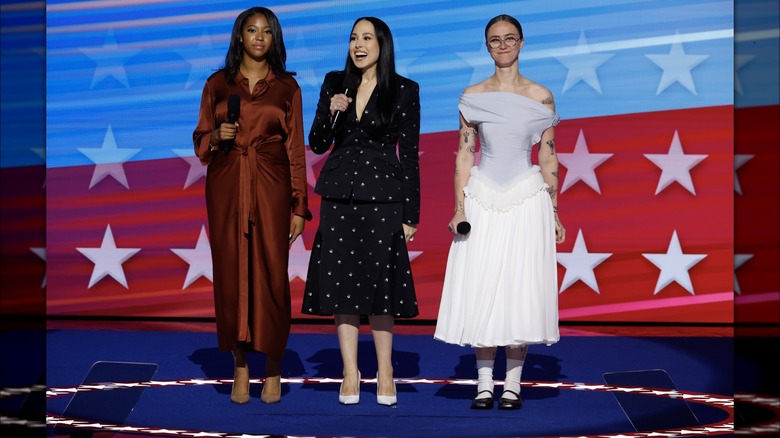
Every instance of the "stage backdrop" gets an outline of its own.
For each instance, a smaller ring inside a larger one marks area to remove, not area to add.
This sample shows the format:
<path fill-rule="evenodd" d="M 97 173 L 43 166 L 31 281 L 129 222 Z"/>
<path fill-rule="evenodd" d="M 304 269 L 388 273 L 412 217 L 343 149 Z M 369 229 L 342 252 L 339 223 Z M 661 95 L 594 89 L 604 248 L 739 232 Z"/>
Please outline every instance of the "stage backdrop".
<path fill-rule="evenodd" d="M 484 26 L 495 14 L 508 13 L 522 21 L 526 42 L 520 58 L 522 74 L 552 90 L 562 120 L 555 133 L 560 167 L 560 214 L 569 239 L 558 247 L 560 316 L 565 321 L 732 322 L 736 280 L 733 221 L 735 188 L 739 193 L 739 162 L 734 159 L 734 92 L 753 96 L 746 106 L 766 106 L 777 115 L 776 65 L 774 83 L 754 73 L 777 48 L 777 15 L 749 13 L 756 41 L 746 59 L 735 60 L 734 3 L 714 0 L 658 1 L 599 0 L 571 2 L 527 1 L 508 2 L 426 1 L 309 2 L 284 0 L 263 3 L 277 13 L 284 30 L 289 66 L 302 86 L 306 135 L 313 116 L 321 81 L 328 71 L 343 68 L 352 21 L 361 16 L 378 16 L 389 24 L 395 39 L 398 72 L 420 83 L 422 112 L 420 158 L 423 197 L 421 222 L 410 252 L 422 319 L 435 320 L 451 236 L 446 228 L 452 213 L 452 174 L 457 143 L 458 97 L 465 87 L 492 75 L 492 62 L 484 46 Z M 212 273 L 204 196 L 205 170 L 194 155 L 191 136 L 205 79 L 223 64 L 234 17 L 251 4 L 243 1 L 46 2 L 46 244 L 35 253 L 46 261 L 47 314 L 58 315 L 212 317 Z M 318 221 L 320 200 L 312 191 L 324 158 L 307 152 L 310 206 L 316 217 L 292 247 L 289 269 L 294 317 L 298 317 L 309 254 Z M 751 12 L 768 2 L 744 2 Z"/>

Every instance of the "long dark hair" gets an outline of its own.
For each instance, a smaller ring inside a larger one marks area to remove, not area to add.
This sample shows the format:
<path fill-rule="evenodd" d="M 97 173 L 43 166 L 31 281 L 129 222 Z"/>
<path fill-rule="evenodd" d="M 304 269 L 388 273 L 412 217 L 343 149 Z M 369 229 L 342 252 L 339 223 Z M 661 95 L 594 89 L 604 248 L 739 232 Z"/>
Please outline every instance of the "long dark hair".
<path fill-rule="evenodd" d="M 487 35 L 490 27 L 495 23 L 503 21 L 508 22 L 514 26 L 518 31 L 520 40 L 524 39 L 523 34 L 522 26 L 517 19 L 509 15 L 505 14 L 501 14 L 491 19 L 487 24 L 485 28 L 485 37 L 487 40 Z"/>
<path fill-rule="evenodd" d="M 375 17 L 362 17 L 355 20 L 352 27 L 353 32 L 358 22 L 364 20 L 373 24 L 380 50 L 376 71 L 377 81 L 378 101 L 379 125 L 375 128 L 380 129 L 389 126 L 392 118 L 396 94 L 395 77 L 396 73 L 395 64 L 394 46 L 391 32 L 387 24 L 380 19 Z M 360 69 L 355 66 L 348 51 L 346 62 L 345 73 L 361 77 L 362 73 Z"/>
<path fill-rule="evenodd" d="M 273 42 L 267 58 L 268 63 L 274 74 L 285 76 L 293 76 L 297 73 L 286 70 L 286 53 L 281 26 L 276 16 L 270 9 L 263 7 L 252 7 L 239 14 L 234 23 L 231 36 L 230 45 L 227 53 L 225 59 L 224 69 L 227 81 L 232 84 L 239 70 L 240 65 L 244 55 L 244 50 L 241 42 L 242 32 L 244 26 L 248 18 L 256 14 L 260 14 L 264 16 L 268 22 L 272 34 Z"/>

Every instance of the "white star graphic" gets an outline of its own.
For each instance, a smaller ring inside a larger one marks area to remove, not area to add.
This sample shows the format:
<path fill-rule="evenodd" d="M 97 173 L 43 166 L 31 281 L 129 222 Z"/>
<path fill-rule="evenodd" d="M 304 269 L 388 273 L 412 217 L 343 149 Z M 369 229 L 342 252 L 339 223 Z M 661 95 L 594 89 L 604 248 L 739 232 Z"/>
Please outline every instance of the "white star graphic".
<path fill-rule="evenodd" d="M 142 150 L 138 148 L 124 148 L 120 149 L 117 147 L 111 126 L 109 125 L 101 148 L 77 148 L 77 150 L 86 156 L 96 164 L 90 184 L 90 189 L 107 176 L 110 175 L 126 188 L 129 188 L 126 176 L 122 164 Z"/>
<path fill-rule="evenodd" d="M 201 277 L 206 277 L 208 280 L 213 282 L 213 269 L 210 245 L 206 231 L 205 226 L 202 226 L 198 240 L 194 249 L 170 249 L 173 252 L 189 264 L 189 268 L 182 289 L 183 291 L 196 280 Z"/>
<path fill-rule="evenodd" d="M 734 79 L 735 91 L 741 95 L 744 94 L 742 86 L 738 72 L 742 67 L 753 59 L 756 55 L 736 55 L 734 60 L 735 64 L 734 69 Z"/>
<path fill-rule="evenodd" d="M 675 131 L 671 145 L 667 154 L 645 154 L 643 155 L 657 166 L 662 169 L 662 172 L 655 193 L 656 195 L 673 182 L 675 181 L 679 183 L 691 193 L 695 195 L 695 191 L 689 170 L 709 156 L 707 155 L 684 154 L 678 133 L 679 132 Z"/>
<path fill-rule="evenodd" d="M 46 260 L 46 248 L 34 247 L 36 248 L 30 248 L 30 250 L 45 262 Z M 42 281 L 41 288 L 45 288 L 46 284 L 46 276 L 45 273 Z"/>
<path fill-rule="evenodd" d="M 580 130 L 577 141 L 575 145 L 573 153 L 557 153 L 561 164 L 567 168 L 567 172 L 561 188 L 561 194 L 577 182 L 582 181 L 600 194 L 600 188 L 595 173 L 595 168 L 614 155 L 610 153 L 590 153 L 584 137 L 584 132 Z"/>
<path fill-rule="evenodd" d="M 708 255 L 704 254 L 683 254 L 676 230 L 674 231 L 666 253 L 665 254 L 655 253 L 642 253 L 643 256 L 661 270 L 660 274 L 655 287 L 654 295 L 664 288 L 672 282 L 676 282 L 686 289 L 691 295 L 695 295 L 688 271 L 690 269 Z"/>
<path fill-rule="evenodd" d="M 474 84 L 478 83 L 482 81 L 493 74 L 495 69 L 493 60 L 486 51 L 485 45 L 481 45 L 479 50 L 464 52 L 456 52 L 456 55 L 472 68 L 472 75 L 469 83 Z"/>
<path fill-rule="evenodd" d="M 312 151 L 309 147 L 305 147 L 305 152 L 306 170 L 307 184 L 314 187 L 316 183 L 316 177 L 314 173 L 313 166 L 324 158 L 326 156 L 323 154 L 317 154 Z"/>
<path fill-rule="evenodd" d="M 89 283 L 88 288 L 90 288 L 108 274 L 126 288 L 128 287 L 122 265 L 126 261 L 138 252 L 141 248 L 117 248 L 112 232 L 111 228 L 109 223 L 106 229 L 100 248 L 75 248 L 95 264 L 93 270 Z"/>
<path fill-rule="evenodd" d="M 397 73 L 406 77 L 412 77 L 416 75 L 410 74 L 407 68 L 420 57 L 425 52 L 413 50 L 414 44 L 402 46 L 403 42 L 399 41 L 394 43 L 396 44 L 394 48 L 397 54 L 402 56 L 396 56 L 395 64 Z"/>
<path fill-rule="evenodd" d="M 224 53 L 221 48 L 219 50 L 215 49 L 207 32 L 204 30 L 199 39 L 197 45 L 193 48 L 191 44 L 187 45 L 188 51 L 181 50 L 176 52 L 190 64 L 190 68 L 187 81 L 184 88 L 188 89 L 194 84 L 203 84 L 208 77 L 215 72 L 214 67 L 224 61 Z"/>
<path fill-rule="evenodd" d="M 310 260 L 311 251 L 306 249 L 303 240 L 303 236 L 299 236 L 292 244 L 290 248 L 288 267 L 288 278 L 290 282 L 297 277 L 305 281 L 307 277 L 309 258 Z"/>
<path fill-rule="evenodd" d="M 754 155 L 746 154 L 735 154 L 734 157 L 735 174 L 734 177 L 734 189 L 737 194 L 742 195 L 742 189 L 738 178 L 737 171 L 739 168 L 754 157 Z"/>
<path fill-rule="evenodd" d="M 567 288 L 579 280 L 583 282 L 600 295 L 600 291 L 593 270 L 597 266 L 613 254 L 609 253 L 589 253 L 587 249 L 581 228 L 577 235 L 574 246 L 571 253 L 557 253 L 558 263 L 566 268 L 566 272 L 562 281 L 561 289 L 559 293 L 563 293 Z"/>
<path fill-rule="evenodd" d="M 658 87 L 656 95 L 659 94 L 675 82 L 679 82 L 683 86 L 695 95 L 697 94 L 691 71 L 695 67 L 709 57 L 709 55 L 686 55 L 681 42 L 677 41 L 672 44 L 669 54 L 665 55 L 655 54 L 644 55 L 650 60 L 664 70 Z"/>
<path fill-rule="evenodd" d="M 172 149 L 173 152 L 189 164 L 189 169 L 183 189 L 186 189 L 195 182 L 201 178 L 206 176 L 208 167 L 203 165 L 198 157 L 194 153 L 194 149 Z"/>
<path fill-rule="evenodd" d="M 734 292 L 739 295 L 741 295 L 741 289 L 739 285 L 736 273 L 737 269 L 742 266 L 742 265 L 753 257 L 753 254 L 735 254 L 734 257 Z"/>
<path fill-rule="evenodd" d="M 86 55 L 97 64 L 90 87 L 90 89 L 105 78 L 112 76 L 128 89 L 130 87 L 124 65 L 125 60 L 136 55 L 141 50 L 134 50 L 120 49 L 116 42 L 113 30 L 109 29 L 102 47 L 98 48 L 81 48 L 80 51 Z"/>
<path fill-rule="evenodd" d="M 296 80 L 301 87 L 311 87 L 319 92 L 321 83 L 321 78 L 316 72 L 313 66 L 320 66 L 320 62 L 330 55 L 330 51 L 320 50 L 313 50 L 310 48 L 318 44 L 311 44 L 307 43 L 303 32 L 298 32 L 293 40 L 287 46 L 288 59 L 293 60 L 300 60 L 301 62 L 296 65 L 295 61 L 288 63 L 293 71 L 296 71 Z"/>
<path fill-rule="evenodd" d="M 558 56 L 554 58 L 564 65 L 568 70 L 562 92 L 566 91 L 581 81 L 585 83 L 601 94 L 602 93 L 596 69 L 613 56 L 612 54 L 592 54 L 587 42 L 584 31 L 581 31 L 577 45 L 574 49 L 573 54 Z"/>

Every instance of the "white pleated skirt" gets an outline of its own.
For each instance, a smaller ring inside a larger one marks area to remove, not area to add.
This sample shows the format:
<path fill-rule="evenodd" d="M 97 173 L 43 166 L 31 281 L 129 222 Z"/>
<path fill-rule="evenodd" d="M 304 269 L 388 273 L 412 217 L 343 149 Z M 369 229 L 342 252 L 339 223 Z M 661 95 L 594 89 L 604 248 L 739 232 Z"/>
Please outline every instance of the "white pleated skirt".
<path fill-rule="evenodd" d="M 554 218 L 552 203 L 538 166 L 534 166 L 501 188 L 478 172 L 476 167 L 472 168 L 468 186 L 464 188 L 465 198 L 464 209 L 472 228 L 468 235 L 454 237 L 449 253 L 434 338 L 447 343 L 476 347 L 514 346 L 525 344 L 551 344 L 559 341 L 557 270 Z"/>

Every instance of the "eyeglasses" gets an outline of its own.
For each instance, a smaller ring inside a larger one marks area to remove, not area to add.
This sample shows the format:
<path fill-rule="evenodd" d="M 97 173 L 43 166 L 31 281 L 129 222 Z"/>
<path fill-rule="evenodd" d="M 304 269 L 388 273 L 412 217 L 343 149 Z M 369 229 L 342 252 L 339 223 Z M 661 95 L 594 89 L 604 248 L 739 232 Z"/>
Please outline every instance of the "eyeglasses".
<path fill-rule="evenodd" d="M 502 40 L 497 37 L 491 38 L 488 42 L 489 47 L 496 49 L 500 47 L 503 42 L 506 46 L 510 48 L 515 47 L 520 40 L 519 38 L 513 36 L 509 36 Z"/>

